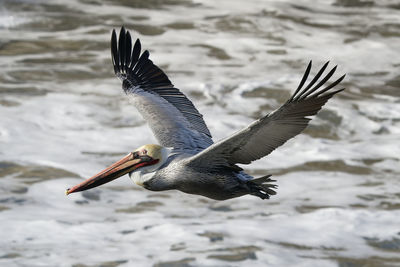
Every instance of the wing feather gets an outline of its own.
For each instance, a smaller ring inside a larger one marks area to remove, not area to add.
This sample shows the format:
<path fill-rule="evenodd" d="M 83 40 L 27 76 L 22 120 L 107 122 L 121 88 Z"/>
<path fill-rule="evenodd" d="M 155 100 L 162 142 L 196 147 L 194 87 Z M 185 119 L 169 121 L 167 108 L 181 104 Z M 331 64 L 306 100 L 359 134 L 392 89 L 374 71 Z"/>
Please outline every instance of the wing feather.
<path fill-rule="evenodd" d="M 202 116 L 189 99 L 178 89 L 174 87 L 164 72 L 149 59 L 149 53 L 146 49 L 141 55 L 141 44 L 138 38 L 132 48 L 132 39 L 130 33 L 122 26 L 118 39 L 114 29 L 111 38 L 111 47 L 112 61 L 115 73 L 122 81 L 122 86 L 125 92 L 133 98 L 136 106 L 149 124 L 160 144 L 164 146 L 185 149 L 204 149 L 213 143 L 210 133 L 204 121 Z"/>
<path fill-rule="evenodd" d="M 302 89 L 309 75 L 311 69 L 312 63 L 310 62 L 297 89 L 290 99 L 285 104 L 275 111 L 254 122 L 247 127 L 231 136 L 216 143 L 206 149 L 193 157 L 188 164 L 193 164 L 193 166 L 212 166 L 216 167 L 221 166 L 229 167 L 235 164 L 248 164 L 267 155 L 290 139 L 302 132 L 307 126 L 310 120 L 309 116 L 315 115 L 328 100 L 334 95 L 344 89 L 329 91 L 341 82 L 345 76 L 344 75 L 323 89 L 320 89 L 331 77 L 336 70 L 336 66 L 323 78 L 316 84 L 319 79 L 327 67 L 329 62 L 326 63 L 306 87 Z"/>

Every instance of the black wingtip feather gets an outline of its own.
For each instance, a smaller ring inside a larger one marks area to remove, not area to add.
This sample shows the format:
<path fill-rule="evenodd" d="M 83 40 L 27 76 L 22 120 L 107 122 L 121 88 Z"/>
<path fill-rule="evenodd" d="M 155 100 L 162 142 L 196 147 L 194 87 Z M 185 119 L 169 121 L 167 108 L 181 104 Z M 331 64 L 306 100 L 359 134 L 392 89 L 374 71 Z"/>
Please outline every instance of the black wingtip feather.
<path fill-rule="evenodd" d="M 133 48 L 131 60 L 131 64 L 130 64 L 129 68 L 132 69 L 135 63 L 138 61 L 141 49 L 141 44 L 139 39 L 137 39 L 135 43 Z"/>
<path fill-rule="evenodd" d="M 312 60 L 310 60 L 310 61 L 303 76 L 301 81 L 295 92 L 291 98 L 290 101 L 293 100 L 293 99 L 297 94 L 303 86 L 308 77 L 309 74 L 312 66 Z"/>
<path fill-rule="evenodd" d="M 315 98 L 320 96 L 340 83 L 344 79 L 345 75 L 342 76 L 338 79 L 323 89 L 319 90 L 332 76 L 335 72 L 337 68 L 337 65 L 332 68 L 315 86 L 313 86 L 320 78 L 330 62 L 331 61 L 327 61 L 318 72 L 311 81 L 305 88 L 301 90 L 305 83 L 309 75 L 311 68 L 311 60 L 305 72 L 301 81 L 298 87 L 292 96 L 288 101 L 289 102 L 301 101 L 306 99 Z M 339 90 L 334 92 L 334 94 L 339 92 Z"/>
<path fill-rule="evenodd" d="M 120 71 L 119 66 L 120 66 L 119 62 L 119 58 L 117 44 L 117 38 L 115 29 L 114 28 L 112 32 L 111 45 L 111 51 L 114 69 L 115 74 L 119 73 Z"/>
<path fill-rule="evenodd" d="M 127 68 L 128 70 L 131 62 L 132 48 L 132 41 L 131 36 L 129 31 L 127 31 L 126 34 L 126 52 L 124 64 Z"/>
<path fill-rule="evenodd" d="M 124 73 L 125 71 L 125 61 L 126 45 L 125 38 L 126 40 L 125 32 L 125 28 L 123 27 L 122 26 L 120 32 L 119 36 L 118 49 L 119 57 L 119 61 L 121 65 L 121 68 L 120 68 Z"/>

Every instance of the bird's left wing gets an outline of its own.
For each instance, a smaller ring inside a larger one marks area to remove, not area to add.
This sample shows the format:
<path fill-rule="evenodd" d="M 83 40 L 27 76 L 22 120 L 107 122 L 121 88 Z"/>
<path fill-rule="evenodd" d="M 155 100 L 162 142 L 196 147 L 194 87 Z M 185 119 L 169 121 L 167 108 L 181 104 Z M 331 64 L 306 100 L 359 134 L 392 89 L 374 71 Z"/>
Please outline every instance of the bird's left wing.
<path fill-rule="evenodd" d="M 133 46 L 130 33 L 122 27 L 120 33 L 118 41 L 115 29 L 112 33 L 111 44 L 112 61 L 115 73 L 122 82 L 122 86 L 124 90 L 132 99 L 136 107 L 150 126 L 156 138 L 162 146 L 178 149 L 197 151 L 202 150 L 213 143 L 210 133 L 201 115 L 190 100 L 172 84 L 163 71 L 155 65 L 149 58 L 149 53 L 146 49 L 141 55 L 141 45 L 138 38 Z"/>
<path fill-rule="evenodd" d="M 223 167 L 231 167 L 235 164 L 248 164 L 267 155 L 290 139 L 298 134 L 305 129 L 311 119 L 307 117 L 315 115 L 328 100 L 335 94 L 344 89 L 329 91 L 343 80 L 344 75 L 329 85 L 324 88 L 321 88 L 335 72 L 336 66 L 322 79 L 314 86 L 326 68 L 328 63 L 325 64 L 307 86 L 303 90 L 302 88 L 310 72 L 311 66 L 310 62 L 298 87 L 294 94 L 285 104 L 275 111 L 252 123 L 247 127 L 229 137 L 214 144 L 191 158 L 188 164 L 193 166 Z"/>

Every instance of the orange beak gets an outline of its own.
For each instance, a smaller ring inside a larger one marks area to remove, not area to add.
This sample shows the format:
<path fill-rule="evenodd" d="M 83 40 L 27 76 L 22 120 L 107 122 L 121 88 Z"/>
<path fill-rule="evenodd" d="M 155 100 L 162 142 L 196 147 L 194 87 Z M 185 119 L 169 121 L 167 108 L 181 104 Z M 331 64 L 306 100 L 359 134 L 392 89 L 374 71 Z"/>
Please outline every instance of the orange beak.
<path fill-rule="evenodd" d="M 90 178 L 78 184 L 73 187 L 66 190 L 66 195 L 76 192 L 82 191 L 96 187 L 109 182 L 118 178 L 140 167 L 157 163 L 159 160 L 154 160 L 150 157 L 146 155 L 144 156 L 138 156 L 137 152 L 132 152 L 107 168 Z"/>

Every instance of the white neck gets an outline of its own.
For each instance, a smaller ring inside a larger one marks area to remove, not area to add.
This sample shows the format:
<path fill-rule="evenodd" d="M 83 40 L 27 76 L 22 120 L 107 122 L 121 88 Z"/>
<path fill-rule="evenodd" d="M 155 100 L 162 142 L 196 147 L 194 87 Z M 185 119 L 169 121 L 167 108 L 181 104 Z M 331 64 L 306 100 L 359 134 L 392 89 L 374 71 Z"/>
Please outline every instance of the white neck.
<path fill-rule="evenodd" d="M 161 147 L 161 159 L 155 164 L 142 167 L 128 174 L 133 182 L 134 182 L 138 185 L 143 186 L 144 183 L 152 178 L 156 172 L 167 160 L 172 151 L 172 148 Z"/>

